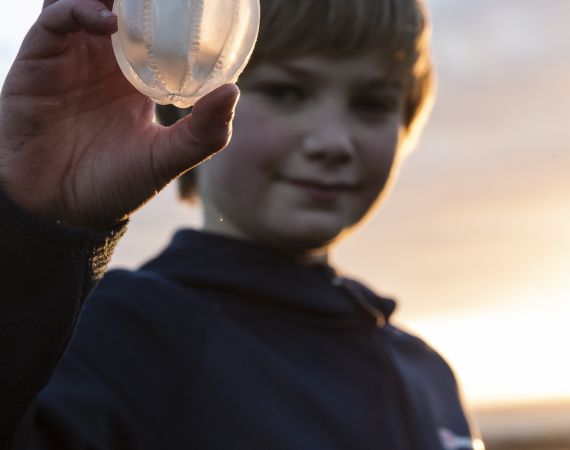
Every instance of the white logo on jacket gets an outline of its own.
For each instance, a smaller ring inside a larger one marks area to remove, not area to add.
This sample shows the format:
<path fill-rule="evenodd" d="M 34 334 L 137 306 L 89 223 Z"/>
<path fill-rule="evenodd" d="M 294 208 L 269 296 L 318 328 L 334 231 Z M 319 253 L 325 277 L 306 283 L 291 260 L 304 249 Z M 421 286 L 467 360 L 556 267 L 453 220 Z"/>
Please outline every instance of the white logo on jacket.
<path fill-rule="evenodd" d="M 480 439 L 473 439 L 470 437 L 465 437 L 457 435 L 447 428 L 441 427 L 438 431 L 441 442 L 445 450 L 485 450 L 485 447 L 483 443 Z"/>

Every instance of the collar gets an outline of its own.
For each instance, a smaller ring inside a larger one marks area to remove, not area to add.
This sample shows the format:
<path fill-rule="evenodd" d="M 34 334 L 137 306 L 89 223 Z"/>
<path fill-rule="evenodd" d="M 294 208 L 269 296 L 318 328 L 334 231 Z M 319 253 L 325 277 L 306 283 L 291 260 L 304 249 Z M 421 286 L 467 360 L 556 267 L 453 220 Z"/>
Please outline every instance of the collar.
<path fill-rule="evenodd" d="M 292 309 L 312 315 L 351 318 L 371 318 L 370 311 L 363 307 L 362 300 L 368 302 L 382 315 L 385 323 L 395 308 L 395 301 L 379 296 L 358 282 L 340 277 L 332 267 L 327 265 L 306 266 L 282 254 L 255 244 L 220 235 L 187 229 L 176 232 L 169 246 L 159 256 L 145 264 L 141 269 L 158 273 L 175 282 L 192 287 L 208 287 L 223 290 L 252 301 L 264 302 L 264 305 Z"/>

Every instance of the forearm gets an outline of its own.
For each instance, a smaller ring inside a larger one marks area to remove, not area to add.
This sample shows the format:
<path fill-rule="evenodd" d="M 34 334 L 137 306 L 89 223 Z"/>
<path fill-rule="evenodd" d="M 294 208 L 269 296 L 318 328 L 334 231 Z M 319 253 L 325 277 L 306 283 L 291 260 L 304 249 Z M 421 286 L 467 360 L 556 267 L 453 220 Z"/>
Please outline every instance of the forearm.
<path fill-rule="evenodd" d="M 29 404 L 47 382 L 71 335 L 83 301 L 102 275 L 116 243 L 125 230 L 125 225 L 107 233 L 93 233 L 82 230 L 73 230 L 44 223 L 23 212 L 0 194 L 0 448 L 4 448 L 10 440 L 17 425 Z"/>

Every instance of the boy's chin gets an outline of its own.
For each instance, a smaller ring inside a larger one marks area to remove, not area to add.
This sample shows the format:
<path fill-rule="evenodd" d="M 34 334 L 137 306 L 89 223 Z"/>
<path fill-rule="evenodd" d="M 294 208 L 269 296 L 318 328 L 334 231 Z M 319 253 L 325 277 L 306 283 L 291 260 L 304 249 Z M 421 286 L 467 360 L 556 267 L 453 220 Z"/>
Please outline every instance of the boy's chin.
<path fill-rule="evenodd" d="M 341 239 L 345 232 L 344 228 L 334 227 L 322 228 L 310 227 L 299 230 L 290 229 L 275 240 L 279 243 L 280 250 L 286 253 L 302 255 L 307 254 L 321 254 L 326 253 L 329 248 Z"/>

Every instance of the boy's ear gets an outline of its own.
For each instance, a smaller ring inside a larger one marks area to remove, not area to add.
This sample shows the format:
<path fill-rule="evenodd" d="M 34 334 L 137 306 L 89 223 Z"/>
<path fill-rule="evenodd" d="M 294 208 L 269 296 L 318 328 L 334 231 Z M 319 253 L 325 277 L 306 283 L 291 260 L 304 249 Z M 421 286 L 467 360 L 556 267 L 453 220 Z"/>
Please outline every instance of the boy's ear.
<path fill-rule="evenodd" d="M 172 105 L 160 105 L 156 104 L 155 107 L 155 116 L 158 123 L 165 126 L 169 126 L 174 124 L 180 119 L 185 116 L 191 113 L 192 107 L 182 109 L 176 107 Z"/>

